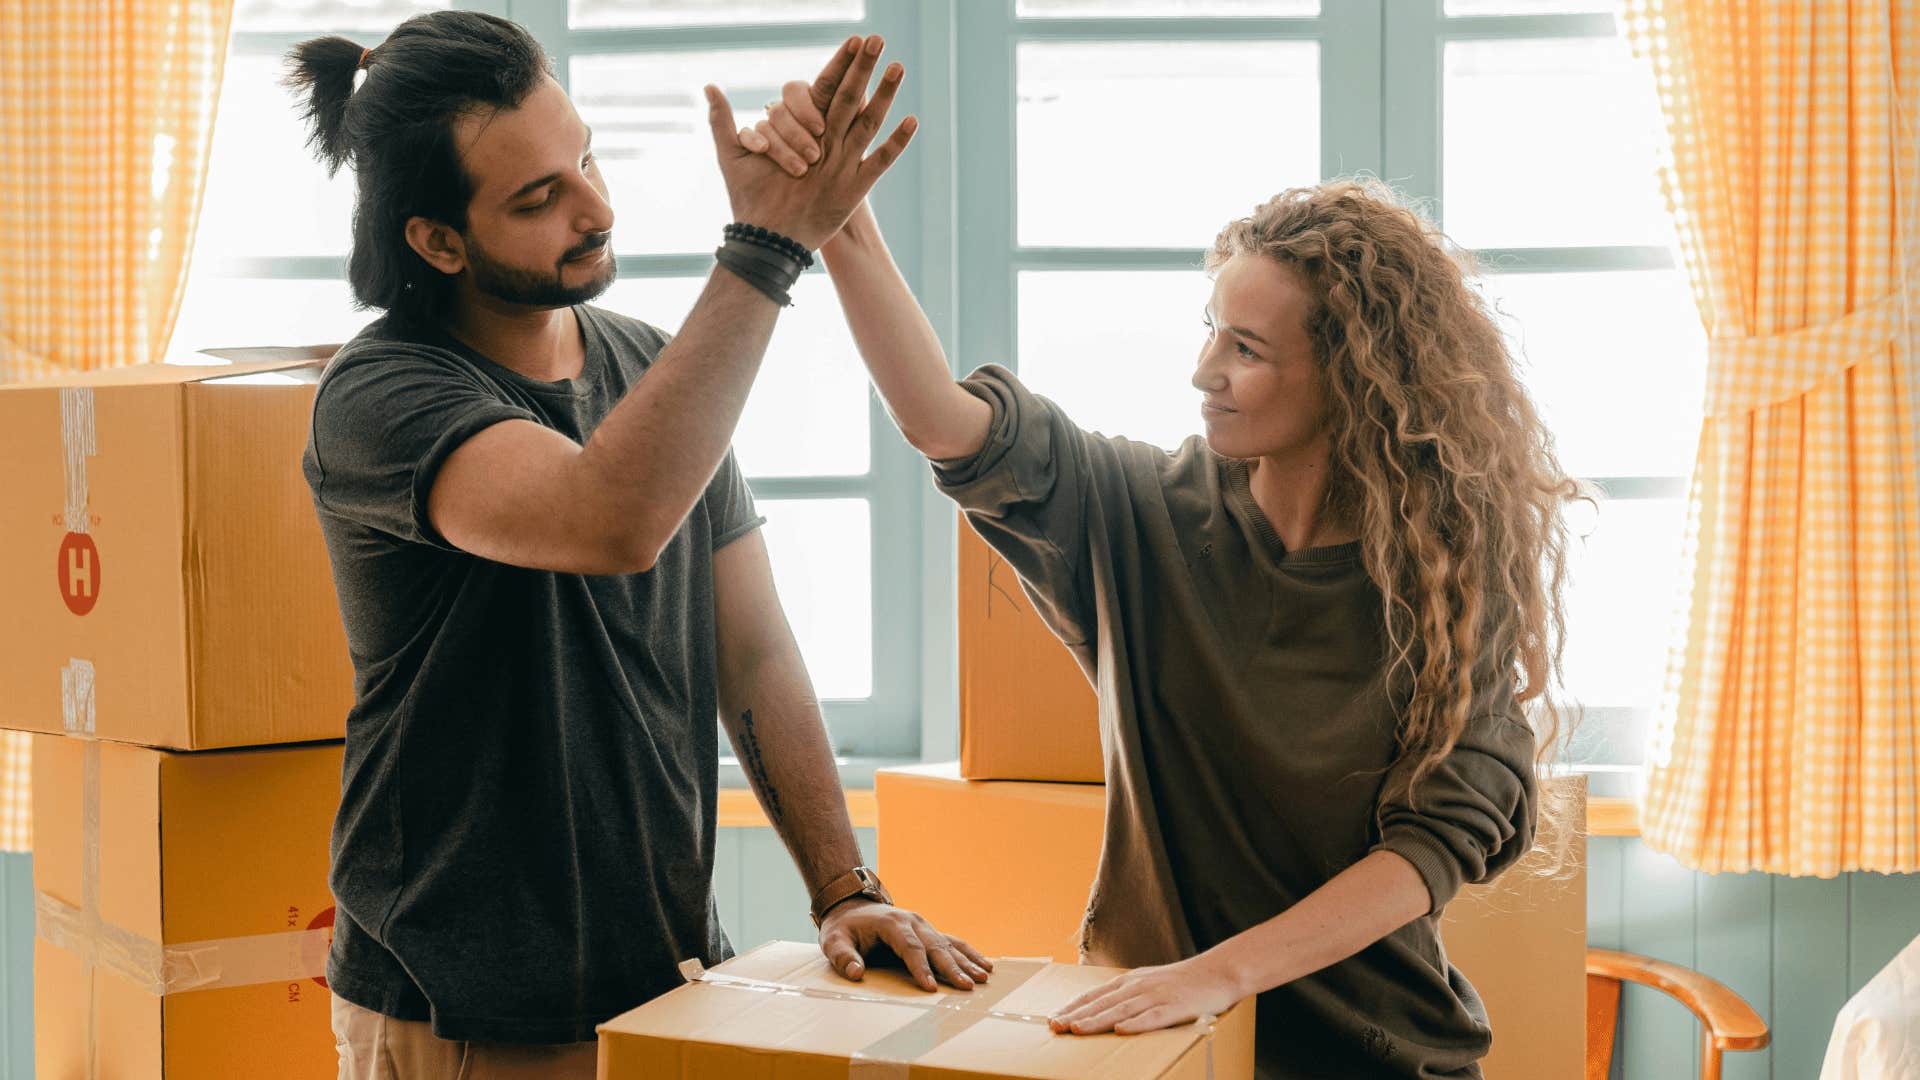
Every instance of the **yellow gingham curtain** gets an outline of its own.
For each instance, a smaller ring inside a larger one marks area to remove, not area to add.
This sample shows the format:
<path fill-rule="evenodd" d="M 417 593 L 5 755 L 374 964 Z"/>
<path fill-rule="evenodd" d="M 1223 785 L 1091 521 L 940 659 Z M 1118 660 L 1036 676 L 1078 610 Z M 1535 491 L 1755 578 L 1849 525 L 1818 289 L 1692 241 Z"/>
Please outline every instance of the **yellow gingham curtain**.
<path fill-rule="evenodd" d="M 1906 0 L 1624 0 L 1622 21 L 1636 50 L 1651 60 L 1671 146 L 1662 176 L 1710 344 L 1709 385 L 1689 503 L 1687 629 L 1674 651 L 1641 814 L 1644 842 L 1697 869 L 1830 876 L 1849 870 L 1920 872 L 1920 410 L 1919 271 L 1920 173 L 1920 10 Z"/>
<path fill-rule="evenodd" d="M 0 16 L 0 382 L 157 361 L 163 354 L 178 311 L 202 192 L 214 109 L 225 56 L 233 0 L 36 0 Z M 0 850 L 30 850 L 30 745 L 26 735 L 0 732 Z"/>
<path fill-rule="evenodd" d="M 178 310 L 202 192 L 213 114 L 225 56 L 232 0 L 35 0 L 0 17 L 0 254 L 0 381 L 158 361 L 162 356 Z"/>

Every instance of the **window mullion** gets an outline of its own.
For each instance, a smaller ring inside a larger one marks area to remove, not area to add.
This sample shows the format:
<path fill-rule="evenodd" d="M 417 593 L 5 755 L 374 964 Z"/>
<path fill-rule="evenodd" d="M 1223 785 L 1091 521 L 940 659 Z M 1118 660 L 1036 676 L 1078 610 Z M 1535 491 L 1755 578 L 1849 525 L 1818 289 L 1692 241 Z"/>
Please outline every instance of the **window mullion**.
<path fill-rule="evenodd" d="M 555 78 L 563 89 L 571 91 L 570 74 L 571 51 L 568 47 L 568 0 L 483 0 L 490 8 L 506 7 L 505 16 L 518 23 L 533 35 L 547 50 L 553 64 Z"/>
<path fill-rule="evenodd" d="M 1325 178 L 1367 172 L 1378 174 L 1384 169 L 1385 123 L 1382 39 L 1386 0 L 1356 0 L 1326 5 L 1322 21 L 1324 32 L 1320 47 L 1321 175 Z"/>
<path fill-rule="evenodd" d="M 1392 18 L 1383 19 L 1381 40 L 1383 128 L 1383 177 L 1408 196 L 1437 203 L 1442 197 L 1442 129 L 1443 115 L 1441 59 L 1443 17 L 1441 0 L 1392 0 Z"/>

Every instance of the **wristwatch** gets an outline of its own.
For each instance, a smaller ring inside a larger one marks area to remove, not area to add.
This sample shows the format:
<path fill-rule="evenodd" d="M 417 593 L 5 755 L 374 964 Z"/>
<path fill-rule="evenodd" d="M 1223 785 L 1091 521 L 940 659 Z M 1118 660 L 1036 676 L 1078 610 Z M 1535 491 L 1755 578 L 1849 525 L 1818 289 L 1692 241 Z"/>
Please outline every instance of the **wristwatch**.
<path fill-rule="evenodd" d="M 824 886 L 812 899 L 810 915 L 817 929 L 828 913 L 839 904 L 858 896 L 891 905 L 893 900 L 871 867 L 857 866 Z"/>

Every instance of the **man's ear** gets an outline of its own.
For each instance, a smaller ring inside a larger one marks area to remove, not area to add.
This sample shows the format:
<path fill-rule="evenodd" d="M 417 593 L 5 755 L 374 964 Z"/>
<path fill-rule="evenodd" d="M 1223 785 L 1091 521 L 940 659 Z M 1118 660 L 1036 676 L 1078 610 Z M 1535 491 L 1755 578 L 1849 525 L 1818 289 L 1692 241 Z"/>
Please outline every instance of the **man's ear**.
<path fill-rule="evenodd" d="M 406 225 L 406 238 L 411 248 L 432 267 L 448 275 L 457 275 L 465 269 L 466 261 L 463 239 L 459 232 L 442 223 L 417 215 L 410 218 Z"/>

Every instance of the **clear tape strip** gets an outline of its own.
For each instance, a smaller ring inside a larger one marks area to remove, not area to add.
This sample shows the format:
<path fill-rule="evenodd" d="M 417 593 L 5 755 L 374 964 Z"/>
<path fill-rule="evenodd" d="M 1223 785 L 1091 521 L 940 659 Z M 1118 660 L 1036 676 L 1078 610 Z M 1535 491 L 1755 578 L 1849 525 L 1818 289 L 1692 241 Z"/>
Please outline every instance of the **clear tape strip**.
<path fill-rule="evenodd" d="M 60 389 L 60 399 L 65 470 L 65 494 L 64 523 L 68 532 L 83 533 L 88 532 L 87 515 L 89 496 L 86 458 L 97 454 L 97 441 L 93 389 L 85 387 L 68 387 Z"/>
<path fill-rule="evenodd" d="M 72 658 L 61 668 L 63 727 L 68 733 L 90 735 L 96 731 L 96 715 L 94 690 L 95 668 L 90 661 L 79 658 Z"/>
<path fill-rule="evenodd" d="M 331 931 L 327 929 L 278 932 L 166 945 L 104 922 L 45 893 L 35 893 L 36 934 L 40 939 L 124 976 L 146 992 L 158 996 L 196 990 L 290 982 L 324 975 Z"/>
<path fill-rule="evenodd" d="M 699 982 L 762 993 L 788 995 L 824 1000 L 883 1004 L 923 1009 L 923 1015 L 855 1052 L 849 1060 L 849 1080 L 908 1080 L 913 1062 L 985 1019 L 1044 1024 L 1050 1022 L 1048 1015 L 1011 1012 L 992 1007 L 1049 964 L 1044 960 L 997 960 L 987 989 L 924 1001 L 852 990 L 833 990 L 707 971 L 698 959 L 688 959 L 678 967 L 688 982 Z M 1213 1078 L 1213 1049 L 1209 1038 L 1206 1050 L 1206 1078 Z M 1196 1026 L 1210 1035 L 1216 1017 L 1201 1017 Z"/>

